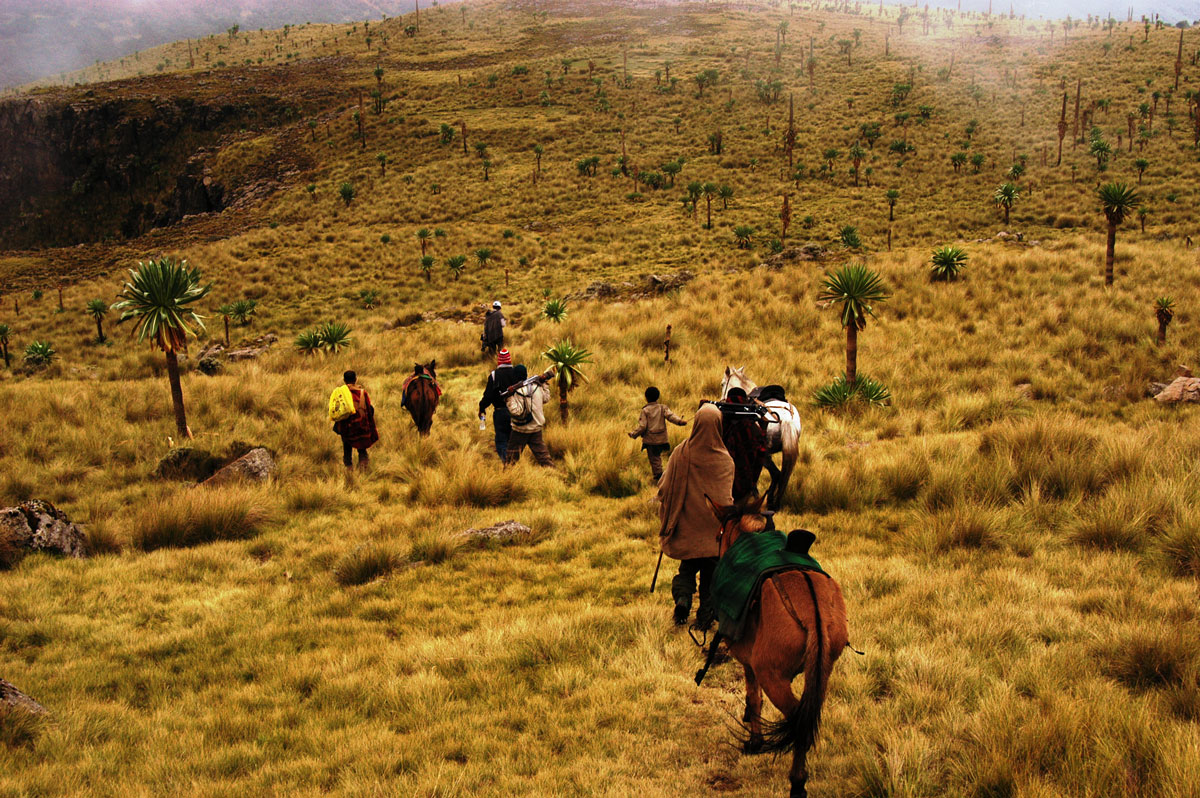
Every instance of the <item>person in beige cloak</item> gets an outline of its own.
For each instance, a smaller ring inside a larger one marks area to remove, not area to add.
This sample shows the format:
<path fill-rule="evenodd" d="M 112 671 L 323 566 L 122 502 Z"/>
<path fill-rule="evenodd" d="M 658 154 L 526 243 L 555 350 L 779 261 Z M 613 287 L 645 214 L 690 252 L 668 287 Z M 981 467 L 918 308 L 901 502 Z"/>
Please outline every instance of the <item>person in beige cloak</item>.
<path fill-rule="evenodd" d="M 710 583 L 717 561 L 719 523 L 705 501 L 705 495 L 719 505 L 731 505 L 734 464 L 722 441 L 722 414 L 716 406 L 705 403 L 696 413 L 689 439 L 678 447 L 669 460 L 658 490 L 660 505 L 660 546 L 665 555 L 680 561 L 679 571 L 672 581 L 672 595 L 674 602 L 674 621 L 678 626 L 686 623 L 690 613 L 698 575 L 700 600 L 694 625 L 702 630 L 711 626 L 715 615 L 709 598 Z"/>

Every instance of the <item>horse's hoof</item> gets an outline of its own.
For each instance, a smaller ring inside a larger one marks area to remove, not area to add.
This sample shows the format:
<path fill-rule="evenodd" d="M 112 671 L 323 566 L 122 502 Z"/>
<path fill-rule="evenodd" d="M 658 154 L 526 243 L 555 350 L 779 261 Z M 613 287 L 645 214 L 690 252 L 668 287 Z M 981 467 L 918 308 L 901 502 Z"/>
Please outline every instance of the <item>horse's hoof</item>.
<path fill-rule="evenodd" d="M 747 755 L 754 755 L 762 753 L 764 742 L 761 736 L 753 735 L 743 745 L 743 753 Z"/>
<path fill-rule="evenodd" d="M 808 794 L 804 782 L 793 782 L 790 789 L 789 798 L 808 798 Z"/>

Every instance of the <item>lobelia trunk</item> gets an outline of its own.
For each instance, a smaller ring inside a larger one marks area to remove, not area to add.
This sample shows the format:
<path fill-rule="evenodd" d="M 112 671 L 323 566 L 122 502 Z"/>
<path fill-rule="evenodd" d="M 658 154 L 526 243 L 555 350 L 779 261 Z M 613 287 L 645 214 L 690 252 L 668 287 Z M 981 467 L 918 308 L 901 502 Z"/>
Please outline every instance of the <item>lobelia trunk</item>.
<path fill-rule="evenodd" d="M 191 433 L 187 426 L 177 355 L 174 350 L 168 350 L 166 354 L 166 360 L 168 376 L 178 434 L 183 438 L 192 438 Z"/>
<path fill-rule="evenodd" d="M 102 322 L 100 318 L 96 318 L 97 330 L 97 341 L 103 342 L 105 339 L 102 327 Z"/>
<path fill-rule="evenodd" d="M 706 196 L 706 228 L 711 229 L 711 198 Z"/>
<path fill-rule="evenodd" d="M 1166 341 L 1167 327 L 1169 323 L 1169 319 L 1165 321 L 1160 317 L 1158 320 L 1159 328 L 1158 327 L 1157 343 L 1159 345 L 1163 345 Z"/>
<path fill-rule="evenodd" d="M 227 349 L 230 345 L 229 330 L 229 317 L 225 315 L 224 320 L 225 344 Z"/>
<path fill-rule="evenodd" d="M 1009 223 L 1010 214 L 1010 210 L 1009 206 L 1005 205 L 1004 207 L 1005 217 L 1005 225 L 1007 226 Z"/>
<path fill-rule="evenodd" d="M 1108 227 L 1106 249 L 1105 280 L 1105 284 L 1109 286 L 1113 285 L 1114 277 L 1115 243 L 1116 237 L 1116 225 L 1110 221 Z"/>
<path fill-rule="evenodd" d="M 567 386 L 565 382 L 561 380 L 559 382 L 559 405 L 561 421 L 565 424 L 568 420 L 568 413 L 569 411 L 567 393 Z"/>
<path fill-rule="evenodd" d="M 846 380 L 847 384 L 853 387 L 856 382 L 857 374 L 857 325 L 853 323 L 846 327 L 847 334 L 846 341 Z"/>

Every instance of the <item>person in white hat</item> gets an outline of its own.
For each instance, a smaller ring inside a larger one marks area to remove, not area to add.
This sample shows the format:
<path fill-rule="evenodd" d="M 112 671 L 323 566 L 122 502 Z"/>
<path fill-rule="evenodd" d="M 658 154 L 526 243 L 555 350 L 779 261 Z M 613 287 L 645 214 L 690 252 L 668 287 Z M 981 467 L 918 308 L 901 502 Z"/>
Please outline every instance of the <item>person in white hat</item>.
<path fill-rule="evenodd" d="M 485 316 L 483 333 L 481 337 L 482 350 L 492 355 L 496 355 L 498 351 L 504 347 L 504 329 L 507 325 L 507 321 L 501 311 L 501 302 L 497 300 L 492 303 L 492 308 Z"/>

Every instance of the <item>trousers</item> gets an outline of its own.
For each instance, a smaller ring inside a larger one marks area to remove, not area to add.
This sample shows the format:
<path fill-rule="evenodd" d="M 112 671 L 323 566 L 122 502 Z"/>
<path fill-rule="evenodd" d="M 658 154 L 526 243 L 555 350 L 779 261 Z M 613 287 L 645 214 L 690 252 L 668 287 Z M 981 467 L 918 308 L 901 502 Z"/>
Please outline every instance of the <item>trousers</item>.
<path fill-rule="evenodd" d="M 513 430 L 508 438 L 507 445 L 506 463 L 513 464 L 519 461 L 523 449 L 528 446 L 538 464 L 542 466 L 552 466 L 553 462 L 543 438 L 543 433 L 541 429 L 534 432 L 522 432 Z"/>
<path fill-rule="evenodd" d="M 346 438 L 342 438 L 343 446 L 343 461 L 346 468 L 353 468 L 353 454 L 354 448 Z M 358 462 L 360 469 L 365 468 L 370 459 L 366 448 L 358 448 L 359 461 Z"/>
<path fill-rule="evenodd" d="M 672 596 L 676 605 L 691 608 L 694 594 L 697 589 L 696 580 L 699 576 L 699 606 L 696 617 L 697 625 L 705 626 L 713 620 L 715 613 L 711 606 L 711 581 L 718 559 L 717 557 L 700 558 L 681 560 L 678 573 L 672 580 Z"/>

